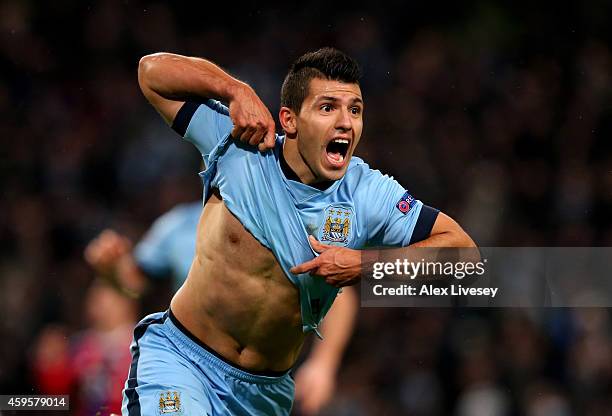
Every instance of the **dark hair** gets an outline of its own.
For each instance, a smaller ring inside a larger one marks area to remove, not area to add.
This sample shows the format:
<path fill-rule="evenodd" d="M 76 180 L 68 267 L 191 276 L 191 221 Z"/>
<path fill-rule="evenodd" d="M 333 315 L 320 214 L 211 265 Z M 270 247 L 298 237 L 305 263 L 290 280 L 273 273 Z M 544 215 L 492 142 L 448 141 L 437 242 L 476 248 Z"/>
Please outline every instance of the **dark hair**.
<path fill-rule="evenodd" d="M 281 90 L 281 106 L 287 107 L 299 114 L 303 102 L 309 92 L 310 81 L 315 78 L 326 79 L 358 84 L 361 77 L 361 71 L 356 61 L 346 54 L 334 48 L 326 47 L 313 52 L 306 53 L 298 58 L 292 65 L 283 83 Z"/>

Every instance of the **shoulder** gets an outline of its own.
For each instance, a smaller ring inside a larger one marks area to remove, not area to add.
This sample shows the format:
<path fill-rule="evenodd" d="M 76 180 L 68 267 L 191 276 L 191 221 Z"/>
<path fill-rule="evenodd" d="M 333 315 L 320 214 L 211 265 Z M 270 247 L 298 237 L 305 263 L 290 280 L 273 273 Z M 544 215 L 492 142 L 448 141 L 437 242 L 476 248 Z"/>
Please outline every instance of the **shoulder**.
<path fill-rule="evenodd" d="M 362 208 L 363 214 L 371 220 L 375 218 L 385 218 L 390 211 L 406 192 L 405 188 L 400 184 L 391 176 L 384 174 L 379 170 L 370 168 L 368 164 L 360 158 L 355 158 L 351 163 L 347 172 L 346 178 L 347 188 L 345 188 L 351 195 L 356 205 Z"/>
<path fill-rule="evenodd" d="M 348 183 L 349 184 L 361 189 L 367 188 L 369 186 L 375 186 L 382 185 L 386 183 L 396 183 L 395 179 L 391 176 L 384 174 L 379 170 L 370 168 L 367 162 L 360 158 L 355 156 L 353 156 L 346 173 L 345 178 Z"/>

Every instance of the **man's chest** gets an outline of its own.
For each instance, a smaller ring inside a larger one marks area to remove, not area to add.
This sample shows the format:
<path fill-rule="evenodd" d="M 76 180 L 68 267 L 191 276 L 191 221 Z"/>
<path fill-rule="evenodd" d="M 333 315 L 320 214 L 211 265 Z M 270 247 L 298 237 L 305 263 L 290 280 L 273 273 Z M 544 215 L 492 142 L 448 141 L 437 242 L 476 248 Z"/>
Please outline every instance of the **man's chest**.
<path fill-rule="evenodd" d="M 298 204 L 296 208 L 308 234 L 313 236 L 322 243 L 329 245 L 340 246 L 355 248 L 360 246 L 363 242 L 365 234 L 361 229 L 362 225 L 360 220 L 357 216 L 356 205 L 353 200 L 347 199 L 346 200 L 324 201 L 311 202 Z"/>
<path fill-rule="evenodd" d="M 282 271 L 273 253 L 259 242 L 229 210 L 217 195 L 213 195 L 204 208 L 203 216 L 198 227 L 198 236 L 197 249 L 200 254 L 216 263 L 223 263 L 224 267 L 243 273 L 271 277 L 277 274 L 283 276 Z"/>

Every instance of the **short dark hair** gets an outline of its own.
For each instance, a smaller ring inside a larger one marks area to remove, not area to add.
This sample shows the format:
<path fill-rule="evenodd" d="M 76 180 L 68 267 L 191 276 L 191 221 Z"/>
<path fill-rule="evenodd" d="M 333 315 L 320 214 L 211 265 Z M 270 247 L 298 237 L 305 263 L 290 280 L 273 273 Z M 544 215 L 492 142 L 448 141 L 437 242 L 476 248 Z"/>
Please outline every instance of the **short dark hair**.
<path fill-rule="evenodd" d="M 352 58 L 340 50 L 330 47 L 326 47 L 313 52 L 306 53 L 295 60 L 290 69 L 283 83 L 281 90 L 281 106 L 287 107 L 299 114 L 302 104 L 309 92 L 310 81 L 315 78 L 341 81 L 347 83 L 354 83 L 358 84 L 361 77 L 361 71 L 357 62 Z"/>

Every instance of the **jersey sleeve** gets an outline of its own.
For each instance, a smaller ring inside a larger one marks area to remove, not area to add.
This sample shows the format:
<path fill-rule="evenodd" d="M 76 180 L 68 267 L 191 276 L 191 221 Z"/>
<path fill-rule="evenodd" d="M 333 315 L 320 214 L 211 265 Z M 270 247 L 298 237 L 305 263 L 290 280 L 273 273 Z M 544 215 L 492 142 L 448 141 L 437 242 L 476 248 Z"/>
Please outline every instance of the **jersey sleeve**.
<path fill-rule="evenodd" d="M 177 223 L 178 217 L 174 211 L 170 211 L 157 219 L 139 242 L 134 249 L 134 256 L 137 264 L 142 271 L 149 276 L 154 278 L 170 276 L 172 270 L 171 261 L 169 257 L 169 245 L 172 234 L 179 224 Z"/>
<path fill-rule="evenodd" d="M 384 246 L 403 247 L 428 238 L 430 234 L 438 214 L 439 210 L 428 206 L 416 199 L 402 186 L 394 179 L 375 170 L 371 170 L 368 175 L 367 186 L 367 193 L 371 196 L 369 200 L 371 205 L 370 210 L 371 214 L 368 218 L 368 246 Z"/>
<path fill-rule="evenodd" d="M 209 99 L 202 103 L 189 102 L 185 102 L 177 114 L 172 124 L 172 128 L 185 139 L 195 145 L 205 159 L 220 140 L 229 135 L 233 127 L 228 108 L 216 100 Z"/>

